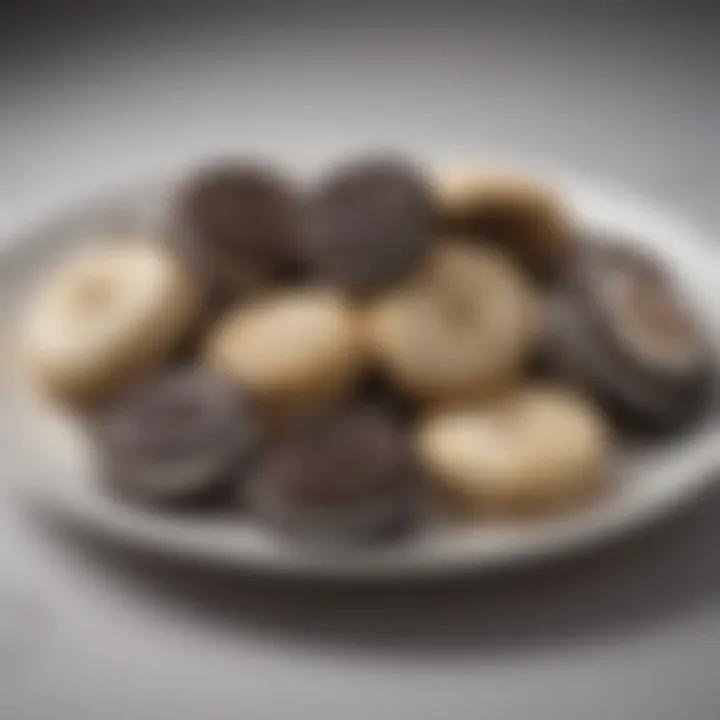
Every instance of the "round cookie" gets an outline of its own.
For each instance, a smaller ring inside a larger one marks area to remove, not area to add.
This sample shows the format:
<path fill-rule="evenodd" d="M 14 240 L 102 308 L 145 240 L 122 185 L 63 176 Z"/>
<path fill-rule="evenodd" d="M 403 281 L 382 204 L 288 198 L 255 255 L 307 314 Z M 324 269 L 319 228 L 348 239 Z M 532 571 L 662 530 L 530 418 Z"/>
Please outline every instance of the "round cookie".
<path fill-rule="evenodd" d="M 598 245 L 592 243 L 587 245 L 574 262 L 565 284 L 557 293 L 552 305 L 550 355 L 555 364 L 596 393 L 618 420 L 634 429 L 644 431 L 668 430 L 678 426 L 695 414 L 712 396 L 717 361 L 709 340 L 700 329 L 668 273 L 657 260 L 639 251 L 616 244 Z"/>
<path fill-rule="evenodd" d="M 271 416 L 284 416 L 333 402 L 352 388 L 360 373 L 363 353 L 355 313 L 342 296 L 330 290 L 309 289 L 288 292 L 261 300 L 252 305 L 233 311 L 220 321 L 208 338 L 205 355 L 208 365 L 246 391 L 256 405 Z"/>
<path fill-rule="evenodd" d="M 406 434 L 392 417 L 377 406 L 355 405 L 312 416 L 287 428 L 270 443 L 247 483 L 247 500 L 250 510 L 274 527 L 290 534 L 315 539 L 353 541 L 386 539 L 410 528 L 416 508 L 414 500 L 417 480 L 417 470 Z"/>
<path fill-rule="evenodd" d="M 395 385 L 414 398 L 426 402 L 452 402 L 470 397 L 485 397 L 504 389 L 516 379 L 528 355 L 535 347 L 541 324 L 540 302 L 519 272 L 499 253 L 491 248 L 449 242 L 435 250 L 424 268 L 410 280 L 380 299 L 366 314 L 365 334 L 370 354 Z"/>
<path fill-rule="evenodd" d="M 354 293 L 365 294 L 381 289 L 400 278 L 421 261 L 435 233 L 436 225 L 430 186 L 419 169 L 405 160 L 388 156 L 371 158 L 346 165 L 329 174 L 320 184 L 310 201 L 302 241 L 302 252 L 309 271 L 317 277 Z"/>
<path fill-rule="evenodd" d="M 102 467 L 101 475 L 112 491 L 125 498 L 151 506 L 179 506 L 192 505 L 221 494 L 224 487 L 232 490 L 237 474 L 246 464 L 258 441 L 258 431 L 244 403 L 226 382 L 197 368 L 183 367 L 163 373 L 135 387 L 120 398 L 118 402 L 94 418 L 93 433 Z"/>
<path fill-rule="evenodd" d="M 29 309 L 22 331 L 23 353 L 31 373 L 44 390 L 54 398 L 73 404 L 91 404 L 103 400 L 161 364 L 179 343 L 197 315 L 200 302 L 200 291 L 184 268 L 160 245 L 139 237 L 128 237 L 123 241 L 100 245 L 85 251 L 57 271 L 47 282 Z"/>
<path fill-rule="evenodd" d="M 168 240 L 200 275 L 205 282 L 211 300 L 216 304 L 222 304 L 252 292 L 279 278 L 283 279 L 299 271 L 295 237 L 299 227 L 299 201 L 289 180 L 271 168 L 256 164 L 226 163 L 201 169 L 188 178 L 180 187 L 172 203 Z"/>
<path fill-rule="evenodd" d="M 418 430 L 417 441 L 418 452 L 429 478 L 438 492 L 457 512 L 472 517 L 485 513 L 510 515 L 557 509 L 577 501 L 597 490 L 605 477 L 609 452 L 609 435 L 602 417 L 580 397 L 570 392 L 549 388 L 536 387 L 521 390 L 505 399 L 484 409 L 468 408 L 429 416 Z"/>
<path fill-rule="evenodd" d="M 438 175 L 436 182 L 436 196 L 440 211 L 450 231 L 469 234 L 486 242 L 492 242 L 510 253 L 529 271 L 536 277 L 555 277 L 565 267 L 571 256 L 574 246 L 567 210 L 549 187 L 531 177 L 507 171 L 468 170 L 453 171 Z"/>

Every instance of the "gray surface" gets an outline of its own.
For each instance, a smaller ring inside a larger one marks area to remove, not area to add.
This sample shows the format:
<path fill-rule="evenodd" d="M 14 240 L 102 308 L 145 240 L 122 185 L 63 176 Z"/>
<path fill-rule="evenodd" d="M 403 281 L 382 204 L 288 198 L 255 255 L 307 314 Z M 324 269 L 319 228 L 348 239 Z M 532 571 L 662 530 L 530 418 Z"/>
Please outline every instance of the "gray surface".
<path fill-rule="evenodd" d="M 716 18 L 698 15 L 690 5 L 683 16 L 668 12 L 627 14 L 616 2 L 598 8 L 576 2 L 573 15 L 538 10 L 528 14 L 473 12 L 453 2 L 442 12 L 424 9 L 403 15 L 360 8 L 284 18 L 271 1 L 255 12 L 211 6 L 208 18 L 190 10 L 164 13 L 130 2 L 131 13 L 67 22 L 56 12 L 44 25 L 32 11 L 6 26 L 0 69 L 0 232 L 7 237 L 40 214 L 102 188 L 220 150 L 264 151 L 305 161 L 374 142 L 458 154 L 483 152 L 549 160 L 626 185 L 675 206 L 711 232 L 720 228 L 720 147 L 716 139 L 720 102 Z M 280 588 L 234 578 L 212 578 L 121 558 L 60 536 L 16 506 L 0 488 L 0 717 L 15 720 L 273 719 L 444 718 L 498 720 L 550 719 L 715 720 L 720 714 L 720 512 L 717 493 L 666 526 L 640 539 L 575 564 L 519 577 L 394 593 Z"/>

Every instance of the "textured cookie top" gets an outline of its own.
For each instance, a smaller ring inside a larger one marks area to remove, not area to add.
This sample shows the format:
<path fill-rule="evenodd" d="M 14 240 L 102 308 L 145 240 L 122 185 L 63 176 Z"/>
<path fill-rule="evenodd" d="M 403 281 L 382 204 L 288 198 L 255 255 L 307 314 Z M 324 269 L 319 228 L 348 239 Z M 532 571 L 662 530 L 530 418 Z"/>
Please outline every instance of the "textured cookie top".
<path fill-rule="evenodd" d="M 246 406 L 238 396 L 224 381 L 196 368 L 185 367 L 170 370 L 157 375 L 132 389 L 115 404 L 96 416 L 93 431 L 108 471 L 107 475 L 116 490 L 131 497 L 155 503 L 167 503 L 182 500 L 204 490 L 218 479 L 218 475 L 243 459 L 255 446 L 259 438 L 259 432 Z"/>
<path fill-rule="evenodd" d="M 412 482 L 415 470 L 406 437 L 394 419 L 377 406 L 362 405 L 317 415 L 287 429 L 277 437 L 260 466 L 254 482 L 271 486 L 277 491 L 303 504 L 327 506 L 360 502 L 365 498 L 387 493 Z"/>
<path fill-rule="evenodd" d="M 429 186 L 419 169 L 404 160 L 386 157 L 350 164 L 331 173 L 322 181 L 310 201 L 302 248 L 308 267 L 318 277 L 358 293 L 374 291 L 394 281 L 412 268 L 424 254 L 434 234 L 435 218 Z"/>
<path fill-rule="evenodd" d="M 172 231 L 183 250 L 218 282 L 230 285 L 235 281 L 239 290 L 260 278 L 284 276 L 297 270 L 295 236 L 299 226 L 299 202 L 288 179 L 271 168 L 259 165 L 227 163 L 199 171 L 186 180 L 175 197 L 172 221 Z"/>

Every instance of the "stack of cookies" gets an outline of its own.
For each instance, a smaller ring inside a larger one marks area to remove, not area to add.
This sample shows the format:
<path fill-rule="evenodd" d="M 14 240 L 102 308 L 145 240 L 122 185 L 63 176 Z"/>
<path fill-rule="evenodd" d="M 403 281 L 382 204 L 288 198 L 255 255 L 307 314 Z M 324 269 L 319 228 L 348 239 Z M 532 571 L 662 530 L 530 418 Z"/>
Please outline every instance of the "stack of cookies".
<path fill-rule="evenodd" d="M 476 522 L 557 514 L 588 502 L 611 485 L 613 448 L 618 434 L 676 432 L 700 413 L 714 378 L 711 345 L 658 260 L 620 243 L 585 236 L 561 197 L 538 179 L 512 173 L 476 169 L 438 175 L 401 156 L 377 155 L 349 161 L 302 188 L 277 169 L 245 162 L 227 163 L 195 171 L 179 184 L 161 227 L 104 242 L 70 261 L 43 284 L 23 323 L 23 349 L 29 373 L 44 394 L 83 417 L 101 465 L 103 488 L 125 500 L 169 512 L 212 508 L 247 513 L 281 532 L 309 538 L 362 541 L 400 537 L 422 525 L 423 508 L 430 504 L 451 517 Z"/>

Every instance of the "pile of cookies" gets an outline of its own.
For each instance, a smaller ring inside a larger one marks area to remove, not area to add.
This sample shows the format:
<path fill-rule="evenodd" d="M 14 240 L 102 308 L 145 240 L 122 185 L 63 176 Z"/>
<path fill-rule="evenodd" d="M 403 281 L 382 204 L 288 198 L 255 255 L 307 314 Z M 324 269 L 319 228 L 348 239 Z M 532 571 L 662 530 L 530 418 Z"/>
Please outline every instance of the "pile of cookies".
<path fill-rule="evenodd" d="M 262 164 L 230 163 L 201 169 L 179 183 L 161 226 L 96 245 L 61 268 L 41 288 L 23 324 L 23 349 L 31 377 L 46 395 L 82 417 L 96 450 L 105 489 L 130 502 L 165 510 L 233 509 L 297 536 L 360 540 L 396 537 L 417 527 L 427 505 L 469 521 L 557 513 L 589 500 L 610 484 L 615 437 L 622 432 L 665 433 L 678 430 L 700 413 L 714 381 L 715 359 L 709 342 L 659 261 L 621 244 L 584 237 L 562 199 L 540 181 L 514 173 L 476 170 L 437 176 L 403 157 L 383 155 L 349 161 L 301 189 L 287 176 Z"/>

